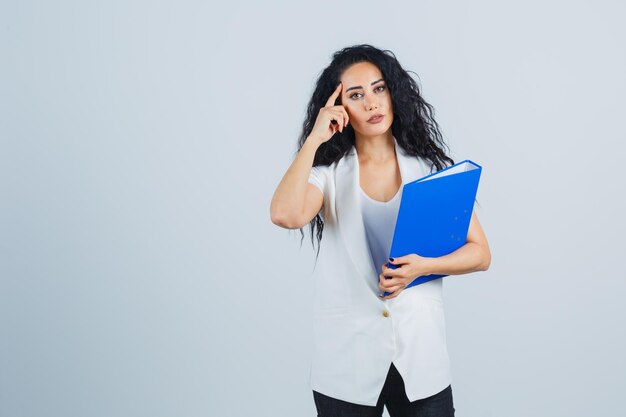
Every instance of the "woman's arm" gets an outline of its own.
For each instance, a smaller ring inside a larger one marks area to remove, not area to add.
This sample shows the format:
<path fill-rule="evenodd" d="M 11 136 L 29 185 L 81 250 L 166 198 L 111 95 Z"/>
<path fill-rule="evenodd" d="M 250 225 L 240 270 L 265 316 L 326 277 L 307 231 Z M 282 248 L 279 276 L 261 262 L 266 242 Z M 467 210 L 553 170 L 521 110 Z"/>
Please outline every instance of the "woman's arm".
<path fill-rule="evenodd" d="M 487 240 L 475 212 L 473 212 L 468 230 L 466 244 L 449 254 L 440 257 L 426 258 L 428 274 L 441 274 L 456 275 L 469 273 L 479 271 L 485 271 L 489 268 L 491 260 L 491 256 Z"/>
<path fill-rule="evenodd" d="M 270 212 L 272 222 L 279 226 L 290 229 L 300 228 L 310 220 L 320 210 L 323 203 L 323 195 L 316 186 L 308 182 L 316 152 L 322 141 L 313 136 L 308 136 L 293 162 L 284 175 L 275 192 L 271 201 Z"/>
<path fill-rule="evenodd" d="M 417 277 L 433 274 L 452 275 L 457 275 L 480 271 L 486 271 L 489 267 L 491 260 L 491 256 L 486 237 L 474 212 L 473 211 L 467 235 L 466 244 L 449 254 L 439 257 L 423 257 L 416 254 L 409 254 L 389 261 L 400 268 L 389 269 L 384 263 L 382 267 L 382 272 L 379 276 L 379 290 L 391 293 L 383 298 L 388 299 L 397 297 L 406 287 L 411 282 Z"/>

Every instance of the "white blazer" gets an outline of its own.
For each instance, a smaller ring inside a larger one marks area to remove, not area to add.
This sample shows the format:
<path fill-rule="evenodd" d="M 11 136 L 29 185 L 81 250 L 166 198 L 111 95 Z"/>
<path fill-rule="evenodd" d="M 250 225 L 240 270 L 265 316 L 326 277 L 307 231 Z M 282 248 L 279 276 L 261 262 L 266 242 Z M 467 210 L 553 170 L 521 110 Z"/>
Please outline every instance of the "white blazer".
<path fill-rule="evenodd" d="M 412 401 L 436 394 L 452 383 L 446 339 L 442 286 L 442 279 L 437 279 L 403 290 L 397 297 L 387 300 L 379 298 L 379 266 L 374 265 L 368 249 L 359 196 L 359 163 L 354 145 L 349 153 L 332 165 L 314 167 L 315 174 L 324 182 L 324 204 L 320 213 L 325 222 L 318 260 L 314 268 L 313 343 L 309 383 L 311 389 L 332 397 L 353 403 L 372 406 L 376 405 L 392 361 L 403 378 L 408 399 Z M 403 185 L 431 173 L 430 164 L 426 159 L 407 155 L 394 138 L 395 148 Z"/>

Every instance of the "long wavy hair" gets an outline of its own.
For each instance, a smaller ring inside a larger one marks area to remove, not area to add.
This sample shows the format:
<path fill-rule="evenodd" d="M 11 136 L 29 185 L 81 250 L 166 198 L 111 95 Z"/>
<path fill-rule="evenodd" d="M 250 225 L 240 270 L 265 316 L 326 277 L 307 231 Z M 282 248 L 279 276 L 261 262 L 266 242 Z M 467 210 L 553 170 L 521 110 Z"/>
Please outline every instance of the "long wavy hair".
<path fill-rule="evenodd" d="M 333 54 L 331 63 L 323 70 L 317 80 L 313 94 L 308 104 L 306 116 L 298 142 L 297 155 L 312 130 L 319 112 L 335 89 L 344 71 L 353 64 L 366 61 L 376 65 L 381 72 L 391 96 L 393 111 L 392 133 L 401 147 L 410 155 L 422 157 L 428 160 L 437 171 L 454 164 L 454 160 L 447 156 L 444 150 L 448 148 L 444 142 L 438 126 L 434 119 L 434 109 L 422 97 L 417 83 L 401 65 L 391 51 L 379 49 L 369 44 L 360 44 L 341 49 Z M 337 131 L 331 139 L 320 145 L 314 158 L 313 166 L 323 165 L 328 166 L 344 157 L 355 143 L 355 133 L 350 123 L 341 132 Z M 311 242 L 315 250 L 314 238 L 316 235 L 318 244 L 316 259 L 319 254 L 324 225 L 322 218 L 318 214 L 310 221 Z M 301 243 L 304 237 L 304 230 L 300 227 Z M 341 100 L 339 96 L 335 104 L 340 104 Z"/>

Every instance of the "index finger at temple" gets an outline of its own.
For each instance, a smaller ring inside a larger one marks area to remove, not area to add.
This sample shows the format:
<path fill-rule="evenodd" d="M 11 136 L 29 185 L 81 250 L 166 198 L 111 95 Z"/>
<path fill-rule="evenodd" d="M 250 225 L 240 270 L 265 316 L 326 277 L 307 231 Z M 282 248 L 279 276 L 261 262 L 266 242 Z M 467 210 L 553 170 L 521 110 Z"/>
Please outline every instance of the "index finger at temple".
<path fill-rule="evenodd" d="M 337 97 L 338 97 L 341 91 L 342 84 L 340 82 L 334 91 L 328 99 L 326 103 L 326 106 L 333 106 Z"/>

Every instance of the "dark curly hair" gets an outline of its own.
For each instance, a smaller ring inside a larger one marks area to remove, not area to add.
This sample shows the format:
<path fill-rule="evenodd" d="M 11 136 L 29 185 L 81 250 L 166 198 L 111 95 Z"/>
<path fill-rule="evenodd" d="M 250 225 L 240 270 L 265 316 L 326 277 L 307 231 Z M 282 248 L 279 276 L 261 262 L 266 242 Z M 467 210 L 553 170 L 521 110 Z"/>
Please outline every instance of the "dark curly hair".
<path fill-rule="evenodd" d="M 390 92 L 393 108 L 392 133 L 401 147 L 410 155 L 422 157 L 430 161 L 437 171 L 454 164 L 454 160 L 447 156 L 443 149 L 447 147 L 442 138 L 438 125 L 433 118 L 434 110 L 422 97 L 417 83 L 401 65 L 391 51 L 379 49 L 369 44 L 360 44 L 341 49 L 333 54 L 331 63 L 323 70 L 317 80 L 313 94 L 307 106 L 306 118 L 299 139 L 296 154 L 299 152 L 312 130 L 319 112 L 340 81 L 340 77 L 347 68 L 356 63 L 367 61 L 377 66 L 381 73 Z M 314 158 L 313 166 L 323 165 L 327 166 L 341 159 L 355 143 L 355 133 L 350 123 L 341 132 L 337 131 L 332 138 L 320 145 Z M 311 241 L 314 248 L 314 236 L 317 235 L 318 246 L 317 256 L 319 252 L 324 224 L 319 214 L 311 222 Z M 300 227 L 301 244 L 305 234 Z M 335 104 L 340 104 L 340 96 Z"/>

